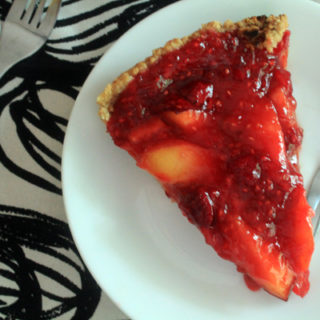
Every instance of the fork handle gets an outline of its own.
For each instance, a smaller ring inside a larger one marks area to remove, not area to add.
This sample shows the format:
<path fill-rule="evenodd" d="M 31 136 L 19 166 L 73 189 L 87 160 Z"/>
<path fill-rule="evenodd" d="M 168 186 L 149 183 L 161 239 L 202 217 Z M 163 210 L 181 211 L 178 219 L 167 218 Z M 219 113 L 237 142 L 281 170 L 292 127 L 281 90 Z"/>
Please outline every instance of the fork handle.
<path fill-rule="evenodd" d="M 1 56 L 0 65 L 0 78 L 8 69 L 19 61 L 19 58 L 12 53 L 7 50 L 7 49 L 0 46 L 0 58 Z"/>
<path fill-rule="evenodd" d="M 21 60 L 29 56 L 33 53 L 39 48 L 39 44 L 43 44 L 43 40 L 40 36 L 31 33 L 25 30 L 16 24 L 10 22 L 6 22 L 3 27 L 0 37 L 0 77 L 12 66 Z M 9 38 L 8 33 L 11 33 Z"/>

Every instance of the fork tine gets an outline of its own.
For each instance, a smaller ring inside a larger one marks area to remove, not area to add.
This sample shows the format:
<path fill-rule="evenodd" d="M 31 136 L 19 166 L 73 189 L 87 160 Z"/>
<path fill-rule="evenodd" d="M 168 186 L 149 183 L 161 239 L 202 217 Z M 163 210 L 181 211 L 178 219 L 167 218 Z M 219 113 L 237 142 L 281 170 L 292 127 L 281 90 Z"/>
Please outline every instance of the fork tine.
<path fill-rule="evenodd" d="M 37 6 L 36 10 L 32 19 L 31 24 L 35 27 L 37 27 L 41 20 L 41 19 L 43 12 L 44 6 L 46 2 L 46 0 L 40 0 L 40 1 Z"/>
<path fill-rule="evenodd" d="M 50 5 L 47 10 L 45 18 L 40 22 L 40 26 L 43 32 L 45 33 L 50 32 L 53 27 L 53 26 L 55 23 L 58 12 L 60 7 L 61 1 L 62 0 L 52 0 L 51 4 Z"/>
<path fill-rule="evenodd" d="M 25 14 L 22 19 L 22 21 L 26 21 L 24 22 L 29 23 L 31 18 L 32 18 L 33 13 L 36 7 L 37 0 L 31 0 L 31 2 L 28 6 L 26 10 Z"/>
<path fill-rule="evenodd" d="M 19 17 L 19 19 L 20 19 L 27 5 L 28 0 L 14 0 L 7 15 L 7 19 L 16 21 L 18 19 L 15 17 Z"/>

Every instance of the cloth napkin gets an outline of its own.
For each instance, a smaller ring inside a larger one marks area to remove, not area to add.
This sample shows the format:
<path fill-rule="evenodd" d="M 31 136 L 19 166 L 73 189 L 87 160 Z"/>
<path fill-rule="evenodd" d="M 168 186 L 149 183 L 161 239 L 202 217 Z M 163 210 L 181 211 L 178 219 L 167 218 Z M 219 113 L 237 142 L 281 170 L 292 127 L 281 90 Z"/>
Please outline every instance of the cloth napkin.
<path fill-rule="evenodd" d="M 72 238 L 67 222 L 62 199 L 61 178 L 61 155 L 64 136 L 70 114 L 76 98 L 87 76 L 95 64 L 113 42 L 133 25 L 157 10 L 178 0 L 64 0 L 54 29 L 46 45 L 34 55 L 16 65 L 0 78 L 0 319 L 76 319 L 119 320 L 128 318 L 100 289 L 82 261 Z M 0 0 L 0 18 L 4 21 L 12 1 Z"/>

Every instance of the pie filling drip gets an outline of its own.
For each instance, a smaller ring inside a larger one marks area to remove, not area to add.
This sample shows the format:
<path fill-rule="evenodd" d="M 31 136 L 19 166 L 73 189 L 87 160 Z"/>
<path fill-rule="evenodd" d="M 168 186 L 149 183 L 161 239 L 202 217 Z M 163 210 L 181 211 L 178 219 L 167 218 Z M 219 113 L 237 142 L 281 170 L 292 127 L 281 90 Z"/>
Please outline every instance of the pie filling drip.
<path fill-rule="evenodd" d="M 107 123 L 107 129 L 113 138 L 115 144 L 126 150 L 136 159 L 138 166 L 149 171 L 160 181 L 168 196 L 176 202 L 186 217 L 201 230 L 207 243 L 211 245 L 221 257 L 233 261 L 244 275 L 248 286 L 253 289 L 261 287 L 277 297 L 286 300 L 291 290 L 303 297 L 309 289 L 308 270 L 313 248 L 313 240 L 310 218 L 313 213 L 306 201 L 302 177 L 299 171 L 298 154 L 301 145 L 303 133 L 295 118 L 296 102 L 292 95 L 290 73 L 286 70 L 289 35 L 289 31 L 285 32 L 277 47 L 270 52 L 265 49 L 252 48 L 246 35 L 236 31 L 224 32 L 205 30 L 197 37 L 192 39 L 179 49 L 169 52 L 134 78 L 120 94 L 114 104 L 111 118 Z"/>

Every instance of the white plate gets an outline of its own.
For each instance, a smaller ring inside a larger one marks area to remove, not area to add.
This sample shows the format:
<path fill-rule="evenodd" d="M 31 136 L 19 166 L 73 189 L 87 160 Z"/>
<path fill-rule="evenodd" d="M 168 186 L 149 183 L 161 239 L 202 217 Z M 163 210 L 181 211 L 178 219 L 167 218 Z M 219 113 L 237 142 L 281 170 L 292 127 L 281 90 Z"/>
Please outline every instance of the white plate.
<path fill-rule="evenodd" d="M 134 162 L 125 152 L 114 146 L 97 115 L 96 97 L 108 82 L 112 81 L 118 74 L 150 54 L 152 49 L 161 46 L 169 39 L 186 35 L 199 28 L 201 24 L 213 20 L 238 20 L 251 15 L 287 13 L 292 33 L 288 67 L 292 73 L 295 96 L 298 102 L 298 114 L 301 125 L 306 129 L 301 159 L 302 168 L 307 186 L 320 161 L 319 124 L 320 114 L 320 43 L 319 39 L 320 25 L 320 6 L 307 0 L 270 0 L 266 1 L 248 0 L 185 0 L 168 7 L 147 18 L 127 32 L 104 56 L 92 72 L 82 89 L 73 110 L 66 136 L 63 157 L 63 189 L 66 208 L 73 236 L 85 262 L 102 289 L 134 320 L 151 320 L 258 319 L 319 319 L 320 283 L 320 258 L 316 249 L 311 266 L 311 288 L 304 300 L 292 294 L 288 302 L 283 302 L 262 291 L 254 293 L 247 289 L 240 273 L 236 272 L 234 265 L 219 258 L 211 248 L 205 244 L 201 234 L 181 214 L 175 205 L 170 202 L 154 179 L 136 167 Z"/>

